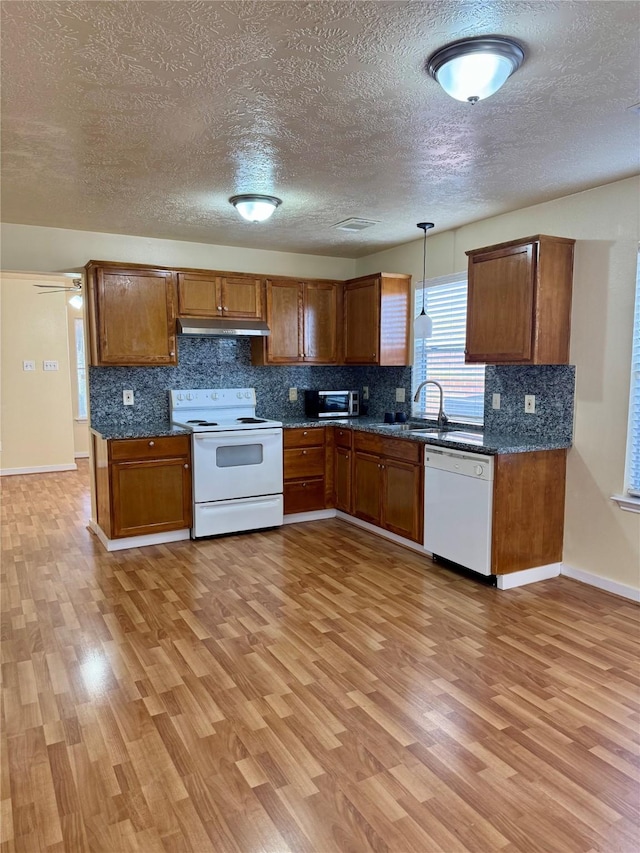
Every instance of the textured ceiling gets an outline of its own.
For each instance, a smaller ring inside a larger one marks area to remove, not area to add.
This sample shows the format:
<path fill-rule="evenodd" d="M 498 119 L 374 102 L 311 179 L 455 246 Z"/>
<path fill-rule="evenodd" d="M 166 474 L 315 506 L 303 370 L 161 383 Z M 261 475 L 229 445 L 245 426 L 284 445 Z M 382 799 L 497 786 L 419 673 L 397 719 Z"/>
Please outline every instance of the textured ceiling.
<path fill-rule="evenodd" d="M 2 215 L 3 221 L 350 257 L 356 257 L 415 238 L 417 221 L 429 219 L 441 230 L 629 176 L 638 171 L 639 116 L 628 108 L 639 101 L 640 5 L 636 2 L 493 2 L 375 2 L 5 2 L 2 6 Z M 450 99 L 423 70 L 430 52 L 455 38 L 494 33 L 515 37 L 526 47 L 526 62 L 497 95 L 473 107 Z M 250 191 L 279 195 L 284 203 L 267 224 L 242 223 L 227 197 Z M 380 224 L 353 235 L 329 227 L 351 216 L 378 220 Z"/>

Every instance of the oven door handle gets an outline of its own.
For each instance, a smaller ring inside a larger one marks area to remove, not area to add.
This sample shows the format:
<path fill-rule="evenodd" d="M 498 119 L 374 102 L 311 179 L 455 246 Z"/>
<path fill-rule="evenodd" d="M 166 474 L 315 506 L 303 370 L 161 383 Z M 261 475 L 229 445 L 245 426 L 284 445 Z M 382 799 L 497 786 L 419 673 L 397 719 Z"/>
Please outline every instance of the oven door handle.
<path fill-rule="evenodd" d="M 261 429 L 259 430 L 246 430 L 239 432 L 230 432 L 226 433 L 222 432 L 210 433 L 194 433 L 194 439 L 200 442 L 209 441 L 213 441 L 218 443 L 227 444 L 231 442 L 258 443 L 261 438 L 281 436 L 282 429 Z"/>

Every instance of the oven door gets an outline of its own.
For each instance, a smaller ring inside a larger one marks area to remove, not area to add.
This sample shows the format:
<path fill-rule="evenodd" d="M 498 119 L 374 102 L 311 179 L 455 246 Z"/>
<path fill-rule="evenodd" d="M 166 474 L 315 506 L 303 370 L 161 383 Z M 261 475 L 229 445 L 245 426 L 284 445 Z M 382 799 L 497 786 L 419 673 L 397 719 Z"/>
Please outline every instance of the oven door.
<path fill-rule="evenodd" d="M 283 492 L 283 459 L 282 428 L 208 433 L 195 433 L 193 437 L 193 483 L 195 503 L 199 503 L 276 494 Z"/>

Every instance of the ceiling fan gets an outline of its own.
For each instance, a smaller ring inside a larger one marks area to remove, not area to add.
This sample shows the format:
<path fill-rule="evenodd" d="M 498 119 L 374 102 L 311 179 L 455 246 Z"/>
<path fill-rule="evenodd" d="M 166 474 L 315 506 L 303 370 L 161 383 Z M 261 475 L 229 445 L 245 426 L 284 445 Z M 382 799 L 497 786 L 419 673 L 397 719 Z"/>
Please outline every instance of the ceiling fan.
<path fill-rule="evenodd" d="M 82 279 L 79 277 L 72 279 L 72 285 L 67 287 L 63 286 L 60 284 L 35 284 L 32 286 L 39 288 L 44 288 L 45 290 L 40 295 L 45 295 L 46 293 L 67 292 L 82 293 Z"/>

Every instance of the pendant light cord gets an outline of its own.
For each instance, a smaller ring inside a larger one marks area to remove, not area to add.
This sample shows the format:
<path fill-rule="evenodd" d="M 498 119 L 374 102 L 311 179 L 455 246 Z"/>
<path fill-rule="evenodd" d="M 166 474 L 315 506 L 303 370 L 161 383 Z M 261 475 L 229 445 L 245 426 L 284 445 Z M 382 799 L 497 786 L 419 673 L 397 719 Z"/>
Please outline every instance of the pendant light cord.
<path fill-rule="evenodd" d="M 421 316 L 426 314 L 425 307 L 425 293 L 426 289 L 425 285 L 426 275 L 426 246 L 427 230 L 434 228 L 434 223 L 426 222 L 417 223 L 417 227 L 424 231 L 423 252 L 423 268 L 422 291 L 422 307 Z"/>

